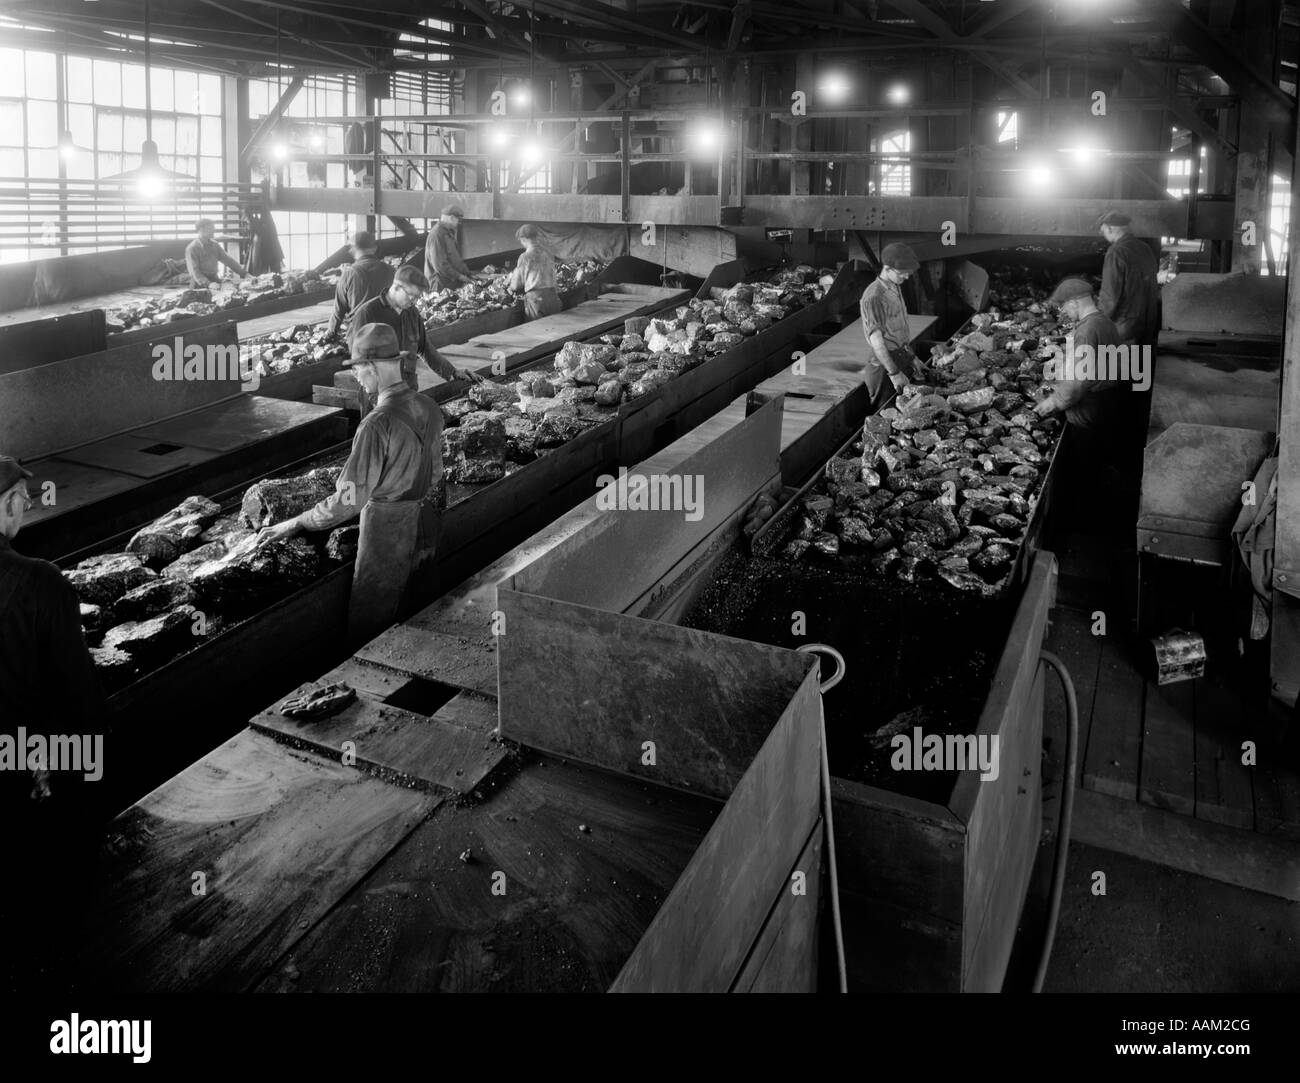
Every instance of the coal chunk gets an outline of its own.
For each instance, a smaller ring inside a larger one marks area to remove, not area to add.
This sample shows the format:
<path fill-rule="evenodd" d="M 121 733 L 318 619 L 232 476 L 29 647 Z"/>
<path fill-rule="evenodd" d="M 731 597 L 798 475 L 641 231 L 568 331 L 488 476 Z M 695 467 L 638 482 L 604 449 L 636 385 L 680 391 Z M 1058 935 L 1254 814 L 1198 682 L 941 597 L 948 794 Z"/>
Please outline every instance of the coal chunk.
<path fill-rule="evenodd" d="M 506 433 L 502 421 L 493 415 L 481 412 L 465 417 L 457 427 L 444 430 L 442 440 L 443 459 L 447 481 L 465 484 L 484 483 L 500 479 L 505 473 L 506 447 Z"/>
<path fill-rule="evenodd" d="M 349 563 L 355 560 L 359 543 L 359 526 L 355 525 L 337 527 L 330 532 L 325 544 L 325 553 L 327 558 L 338 563 Z"/>
<path fill-rule="evenodd" d="M 241 505 L 241 519 L 250 528 L 260 528 L 278 523 L 302 513 L 330 495 L 334 490 L 342 467 L 326 467 L 315 469 L 301 476 L 260 481 L 246 489 Z"/>
<path fill-rule="evenodd" d="M 114 606 L 114 614 L 119 622 L 134 622 L 145 621 L 176 608 L 193 604 L 195 597 L 193 587 L 181 580 L 161 576 L 121 596 Z"/>
<path fill-rule="evenodd" d="M 82 603 L 104 607 L 110 606 L 126 593 L 154 578 L 157 573 L 146 567 L 137 555 L 122 553 L 110 553 L 88 558 L 64 573 Z"/>
<path fill-rule="evenodd" d="M 127 653 L 139 667 L 147 669 L 167 661 L 197 643 L 192 629 L 196 610 L 191 606 L 184 606 L 148 620 L 124 623 L 108 630 L 104 635 L 101 649 L 114 649 Z"/>
<path fill-rule="evenodd" d="M 201 544 L 201 535 L 221 514 L 220 505 L 202 496 L 190 496 L 178 506 L 139 530 L 127 543 L 126 552 L 138 555 L 146 566 L 157 570 L 177 559 L 184 553 Z"/>

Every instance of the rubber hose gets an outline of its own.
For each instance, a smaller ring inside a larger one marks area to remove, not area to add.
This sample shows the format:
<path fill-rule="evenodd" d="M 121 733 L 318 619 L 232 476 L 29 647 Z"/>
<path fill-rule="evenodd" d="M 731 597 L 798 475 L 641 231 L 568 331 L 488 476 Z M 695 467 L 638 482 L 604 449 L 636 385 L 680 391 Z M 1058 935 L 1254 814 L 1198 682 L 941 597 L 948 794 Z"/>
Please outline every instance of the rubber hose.
<path fill-rule="evenodd" d="M 1041 650 L 1040 659 L 1056 672 L 1061 683 L 1066 702 L 1067 746 L 1062 804 L 1056 844 L 1047 928 L 1031 992 L 1040 993 L 1044 984 L 1057 927 L 1064 887 L 1068 849 L 1072 820 L 1077 764 L 1079 723 L 1076 692 L 1068 671 L 1059 657 L 1050 651 Z"/>

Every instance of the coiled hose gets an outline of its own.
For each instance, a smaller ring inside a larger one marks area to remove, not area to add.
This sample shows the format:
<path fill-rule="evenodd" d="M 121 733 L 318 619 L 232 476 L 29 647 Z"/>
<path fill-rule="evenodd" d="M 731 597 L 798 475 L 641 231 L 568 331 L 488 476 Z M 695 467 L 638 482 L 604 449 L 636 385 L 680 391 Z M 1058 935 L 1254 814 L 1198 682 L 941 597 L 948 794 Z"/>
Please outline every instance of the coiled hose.
<path fill-rule="evenodd" d="M 1040 650 L 1040 660 L 1054 670 L 1061 682 L 1066 704 L 1067 744 L 1061 814 L 1058 828 L 1047 927 L 1031 992 L 1038 993 L 1042 991 L 1058 924 L 1065 879 L 1068 847 L 1072 821 L 1078 749 L 1078 710 L 1075 689 L 1067 670 L 1060 658 L 1051 651 Z"/>

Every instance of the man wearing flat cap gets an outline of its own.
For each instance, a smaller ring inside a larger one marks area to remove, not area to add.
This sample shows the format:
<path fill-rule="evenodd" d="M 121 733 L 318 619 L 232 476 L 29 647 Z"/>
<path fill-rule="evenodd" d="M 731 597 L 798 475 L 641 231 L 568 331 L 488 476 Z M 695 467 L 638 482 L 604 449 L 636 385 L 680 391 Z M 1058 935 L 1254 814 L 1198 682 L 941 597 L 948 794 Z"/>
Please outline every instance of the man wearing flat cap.
<path fill-rule="evenodd" d="M 333 494 L 304 513 L 260 532 L 259 543 L 293 536 L 305 530 L 329 531 L 360 516 L 360 532 L 349 607 L 348 640 L 353 646 L 369 641 L 404 615 L 428 590 L 444 498 L 442 451 L 443 415 L 436 402 L 411 390 L 404 379 L 397 335 L 389 325 L 373 323 L 358 327 L 352 338 L 350 367 L 369 396 L 376 401 L 375 408 L 362 419 Z"/>
<path fill-rule="evenodd" d="M 351 245 L 353 262 L 344 267 L 336 287 L 335 305 L 327 330 L 327 335 L 332 338 L 337 333 L 348 316 L 366 301 L 384 294 L 392 284 L 395 270 L 378 256 L 378 243 L 371 231 L 361 230 L 355 234 Z"/>
<path fill-rule="evenodd" d="M 425 325 L 415 302 L 427 292 L 429 283 L 417 267 L 406 265 L 396 271 L 391 286 L 383 293 L 363 303 L 356 309 L 352 322 L 351 345 L 359 328 L 374 323 L 386 324 L 396 333 L 403 356 L 403 375 L 412 390 L 419 391 L 417 372 L 420 359 L 424 360 L 433 371 L 447 381 L 466 380 L 479 383 L 483 378 L 472 372 L 455 367 L 429 344 Z M 363 399 L 363 414 L 367 405 Z"/>
<path fill-rule="evenodd" d="M 919 260 L 906 244 L 894 243 L 884 247 L 881 258 L 881 271 L 863 293 L 860 304 L 861 319 L 869 349 L 864 372 L 864 378 L 869 398 L 869 412 L 873 413 L 882 407 L 918 373 L 919 363 L 910 345 L 911 334 L 900 286 L 919 268 Z"/>
<path fill-rule="evenodd" d="M 244 277 L 248 273 L 242 265 L 228 254 L 222 246 L 215 241 L 215 225 L 211 219 L 201 218 L 196 222 L 194 238 L 185 249 L 185 259 L 192 287 L 199 288 L 219 284 L 222 264 L 233 270 L 237 276 Z"/>
<path fill-rule="evenodd" d="M 426 244 L 425 263 L 425 273 L 436 289 L 456 289 L 474 280 L 474 275 L 465 262 L 461 254 L 456 234 L 465 211 L 457 204 L 451 204 L 444 208 L 436 225 L 429 232 Z"/>
<path fill-rule="evenodd" d="M 1073 364 L 1067 364 L 1054 382 L 1051 394 L 1037 404 L 1035 411 L 1040 417 L 1062 412 L 1071 425 L 1088 430 L 1107 430 L 1119 422 L 1124 408 L 1117 394 L 1126 388 L 1118 380 L 1097 378 L 1103 375 L 1095 364 L 1084 379 L 1077 378 Z M 1062 315 L 1075 324 L 1071 339 L 1077 356 L 1087 349 L 1096 360 L 1121 345 L 1120 336 L 1113 322 L 1100 311 L 1094 298 L 1092 285 L 1083 279 L 1071 276 L 1057 286 L 1049 301 L 1060 308 Z"/>
<path fill-rule="evenodd" d="M 18 554 L 11 546 L 34 502 L 27 486 L 33 475 L 10 456 L 0 456 L 0 731 L 16 750 L 20 736 L 27 751 L 35 734 L 44 736 L 47 750 L 75 735 L 90 735 L 100 751 L 98 768 L 102 769 L 103 735 L 107 730 L 105 700 L 82 631 L 79 598 L 55 564 Z M 37 768 L 28 759 L 26 770 L 0 770 L 0 813 L 4 818 L 10 879 L 0 889 L 0 921 L 23 934 L 10 939 L 0 960 L 0 988 L 7 992 L 66 991 L 67 951 L 76 949 L 81 911 L 95 867 L 98 818 L 104 814 L 85 775 L 52 760 Z"/>
<path fill-rule="evenodd" d="M 1127 216 L 1112 210 L 1101 216 L 1098 224 L 1101 234 L 1109 243 L 1103 267 L 1102 283 L 1098 301 L 1099 310 L 1114 323 L 1124 343 L 1130 345 L 1149 345 L 1155 350 L 1159 328 L 1158 262 L 1150 247 L 1131 233 L 1131 219 Z"/>

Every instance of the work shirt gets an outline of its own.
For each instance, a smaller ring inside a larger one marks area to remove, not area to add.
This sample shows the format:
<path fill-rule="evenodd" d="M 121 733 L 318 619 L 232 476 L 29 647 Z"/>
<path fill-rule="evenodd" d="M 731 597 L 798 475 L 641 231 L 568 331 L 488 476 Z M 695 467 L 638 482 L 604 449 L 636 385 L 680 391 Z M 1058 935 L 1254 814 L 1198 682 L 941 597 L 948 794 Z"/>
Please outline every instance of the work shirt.
<path fill-rule="evenodd" d="M 554 257 L 545 249 L 538 247 L 526 251 L 521 255 L 511 276 L 509 284 L 511 290 L 515 292 L 530 292 L 542 289 L 554 289 L 556 285 L 556 273 Z"/>
<path fill-rule="evenodd" d="M 244 270 L 239 263 L 227 254 L 224 248 L 213 240 L 209 241 L 196 236 L 185 249 L 185 258 L 192 285 L 199 287 L 218 280 L 220 276 L 220 265 L 224 264 L 239 274 Z"/>
<path fill-rule="evenodd" d="M 863 327 L 868 342 L 873 331 L 880 331 L 890 352 L 909 347 L 911 336 L 906 307 L 899 286 L 887 282 L 879 277 L 865 289 L 860 302 L 860 310 Z M 875 360 L 874 352 L 869 350 L 869 360 Z"/>
<path fill-rule="evenodd" d="M 391 266 L 376 256 L 365 256 L 344 267 L 336 287 L 334 308 L 328 327 L 328 333 L 332 335 L 339 330 L 344 320 L 365 301 L 384 294 L 392 284 L 395 272 Z"/>
<path fill-rule="evenodd" d="M 382 323 L 392 327 L 398 336 L 399 348 L 415 357 L 423 357 L 432 369 L 447 381 L 458 379 L 457 369 L 429 345 L 425 326 L 416 306 L 412 305 L 400 312 L 389 304 L 386 290 L 382 294 L 362 303 L 354 312 L 349 333 L 350 346 L 358 330 L 370 323 Z"/>
<path fill-rule="evenodd" d="M 447 227 L 440 222 L 429 232 L 426 244 L 426 275 L 437 289 L 456 288 L 471 278 L 472 273 L 462 257 L 457 244 L 454 227 Z"/>
<path fill-rule="evenodd" d="M 1131 234 L 1126 234 L 1108 247 L 1104 262 L 1102 281 L 1097 306 L 1114 324 L 1123 342 L 1155 346 L 1159 331 L 1157 261 L 1149 246 Z"/>
<path fill-rule="evenodd" d="M 338 479 L 335 493 L 299 516 L 298 521 L 306 530 L 330 530 L 359 516 L 367 502 L 385 503 L 431 497 L 441 486 L 443 474 L 441 439 L 444 422 L 441 410 L 434 401 L 411 390 L 405 383 L 398 383 L 380 390 L 375 410 L 363 417 L 354 437 L 351 452 Z M 419 475 L 423 456 L 432 456 L 431 483 L 427 492 L 413 492 L 413 483 Z M 390 417 L 381 407 L 387 406 L 401 419 Z"/>
<path fill-rule="evenodd" d="M 1070 424 L 1089 429 L 1114 427 L 1119 424 L 1124 403 L 1119 400 L 1121 395 L 1134 393 L 1131 384 L 1119 379 L 1109 379 L 1107 370 L 1117 362 L 1105 360 L 1100 348 L 1104 346 L 1119 346 L 1123 342 L 1114 323 L 1099 311 L 1094 311 L 1080 321 L 1072 333 L 1077 365 L 1081 365 L 1080 347 L 1091 347 L 1093 360 L 1092 378 L 1054 380 L 1051 400 L 1056 408 L 1062 410 Z M 1076 368 L 1075 373 L 1083 375 L 1082 369 Z"/>
<path fill-rule="evenodd" d="M 79 602 L 75 591 L 53 563 L 18 554 L 6 537 L 0 535 L 0 699 L 4 703 L 0 731 L 14 734 L 20 725 L 30 733 L 56 734 L 105 733 L 105 699 L 81 629 Z"/>

